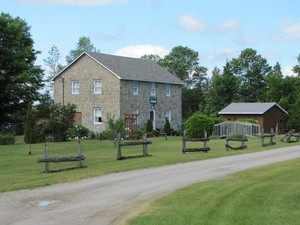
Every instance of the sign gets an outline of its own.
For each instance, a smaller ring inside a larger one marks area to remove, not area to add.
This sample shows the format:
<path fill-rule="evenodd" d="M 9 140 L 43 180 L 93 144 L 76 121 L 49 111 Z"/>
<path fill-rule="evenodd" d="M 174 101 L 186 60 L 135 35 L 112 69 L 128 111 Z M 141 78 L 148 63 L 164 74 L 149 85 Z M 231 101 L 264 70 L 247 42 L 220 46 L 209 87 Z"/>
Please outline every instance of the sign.
<path fill-rule="evenodd" d="M 150 104 L 157 104 L 157 97 L 150 97 Z"/>

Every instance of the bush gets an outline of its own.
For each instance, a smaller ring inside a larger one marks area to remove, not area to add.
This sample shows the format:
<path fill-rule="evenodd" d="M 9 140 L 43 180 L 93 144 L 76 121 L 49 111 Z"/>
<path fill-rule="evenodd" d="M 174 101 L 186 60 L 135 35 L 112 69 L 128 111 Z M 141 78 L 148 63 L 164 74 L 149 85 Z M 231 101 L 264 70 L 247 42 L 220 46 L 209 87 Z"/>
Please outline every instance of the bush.
<path fill-rule="evenodd" d="M 170 123 L 168 119 L 167 118 L 164 126 L 164 132 L 165 134 L 170 135 L 171 130 Z"/>
<path fill-rule="evenodd" d="M 237 122 L 245 122 L 250 123 L 257 124 L 257 121 L 255 119 L 251 119 L 249 118 L 247 119 L 238 119 Z"/>
<path fill-rule="evenodd" d="M 213 117 L 215 118 L 211 118 L 213 121 L 215 126 L 216 123 L 217 124 L 227 121 L 225 119 L 218 117 Z"/>
<path fill-rule="evenodd" d="M 148 134 L 152 133 L 153 129 L 153 121 L 152 120 L 148 120 L 146 126 L 146 131 Z"/>
<path fill-rule="evenodd" d="M 15 136 L 11 135 L 0 135 L 0 145 L 14 145 L 15 143 Z"/>
<path fill-rule="evenodd" d="M 122 139 L 125 135 L 125 120 L 121 117 L 117 119 L 115 119 L 115 116 L 107 115 L 107 119 L 106 130 L 110 132 L 111 136 L 110 138 L 113 139 L 117 138 L 119 133 L 120 133 Z"/>
<path fill-rule="evenodd" d="M 72 138 L 78 137 L 79 138 L 88 137 L 90 132 L 89 129 L 83 126 L 79 125 L 76 126 L 70 130 L 69 131 L 69 136 Z"/>
<path fill-rule="evenodd" d="M 195 114 L 187 119 L 185 122 L 185 128 L 188 136 L 195 138 L 204 137 L 204 131 L 205 129 L 208 135 L 208 136 L 212 133 L 214 124 L 213 120 L 205 115 L 197 114 Z"/>

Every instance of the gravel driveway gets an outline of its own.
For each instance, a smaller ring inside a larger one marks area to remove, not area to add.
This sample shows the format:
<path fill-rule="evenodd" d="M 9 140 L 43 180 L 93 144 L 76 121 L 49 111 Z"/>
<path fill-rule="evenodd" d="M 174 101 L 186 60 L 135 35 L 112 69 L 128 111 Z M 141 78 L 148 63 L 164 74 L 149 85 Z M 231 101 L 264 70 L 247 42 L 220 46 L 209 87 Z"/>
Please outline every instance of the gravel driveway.
<path fill-rule="evenodd" d="M 0 195 L 0 220 L 2 225 L 58 225 L 62 224 L 67 225 L 96 225 L 116 224 L 125 217 L 136 211 L 143 202 L 160 196 L 166 193 L 193 183 L 215 179 L 243 170 L 269 164 L 288 160 L 296 158 L 300 158 L 300 146 L 291 146 L 272 150 L 258 152 L 205 160 L 147 169 L 116 173 L 111 174 L 70 183 L 61 184 L 33 190 L 29 190 L 9 192 Z"/>

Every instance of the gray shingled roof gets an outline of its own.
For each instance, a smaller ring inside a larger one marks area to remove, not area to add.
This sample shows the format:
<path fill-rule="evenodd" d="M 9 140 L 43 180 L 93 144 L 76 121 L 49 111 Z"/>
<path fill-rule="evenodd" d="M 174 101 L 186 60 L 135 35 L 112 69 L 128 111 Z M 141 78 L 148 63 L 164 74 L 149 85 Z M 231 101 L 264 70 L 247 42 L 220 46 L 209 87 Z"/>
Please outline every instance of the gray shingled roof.
<path fill-rule="evenodd" d="M 184 83 L 178 78 L 174 75 L 170 73 L 156 63 L 150 60 L 144 59 L 125 57 L 99 53 L 94 53 L 90 52 L 88 53 L 84 53 L 79 57 L 75 61 L 79 59 L 83 55 L 85 54 L 89 56 L 116 75 L 116 76 L 122 80 L 132 80 L 139 81 L 156 82 L 174 84 L 178 84 L 183 85 Z M 55 77 L 53 79 L 60 75 L 63 71 Z"/>
<path fill-rule="evenodd" d="M 271 103 L 232 103 L 219 112 L 218 114 L 222 115 L 227 114 L 256 114 L 258 115 L 263 114 L 273 107 L 274 106 L 278 107 L 281 110 L 286 114 L 288 114 L 286 111 L 277 104 L 273 102 L 269 102 Z"/>

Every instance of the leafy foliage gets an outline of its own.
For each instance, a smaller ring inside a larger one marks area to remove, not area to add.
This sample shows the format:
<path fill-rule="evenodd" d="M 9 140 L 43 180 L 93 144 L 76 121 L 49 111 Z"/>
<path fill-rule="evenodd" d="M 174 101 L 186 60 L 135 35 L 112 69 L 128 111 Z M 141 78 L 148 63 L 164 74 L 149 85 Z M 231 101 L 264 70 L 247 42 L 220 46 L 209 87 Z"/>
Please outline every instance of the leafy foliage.
<path fill-rule="evenodd" d="M 125 122 L 123 118 L 121 117 L 117 119 L 116 120 L 114 115 L 107 115 L 107 121 L 106 125 L 107 133 L 110 134 L 110 138 L 113 139 L 117 138 L 119 133 L 120 133 L 121 137 L 124 137 L 125 135 Z"/>
<path fill-rule="evenodd" d="M 71 129 L 70 129 L 68 133 L 71 138 L 80 138 L 89 137 L 90 132 L 89 129 L 83 126 L 79 125 L 76 126 Z"/>
<path fill-rule="evenodd" d="M 31 37 L 30 28 L 25 21 L 19 18 L 12 18 L 9 14 L 1 13 L 0 18 L 0 69 L 0 85 L 1 89 L 0 96 L 0 126 L 5 122 L 10 121 L 10 116 L 18 110 L 26 109 L 28 103 L 38 100 L 39 96 L 38 90 L 43 86 L 42 79 L 43 71 L 39 66 L 35 66 L 34 63 L 36 59 L 36 55 L 40 53 L 33 48 L 34 43 Z"/>
<path fill-rule="evenodd" d="M 244 118 L 246 119 L 239 119 L 236 121 L 241 122 L 246 122 L 250 123 L 257 124 L 257 121 L 254 119 L 248 118 Z"/>
<path fill-rule="evenodd" d="M 66 56 L 66 60 L 68 64 L 72 62 L 74 60 L 80 55 L 84 52 L 100 52 L 100 50 L 97 50 L 94 46 L 89 37 L 85 37 L 83 36 L 81 37 L 80 37 L 76 47 L 74 50 L 70 50 L 69 55 Z"/>
<path fill-rule="evenodd" d="M 152 120 L 148 120 L 146 126 L 146 131 L 148 134 L 152 133 L 153 129 L 153 121 Z"/>
<path fill-rule="evenodd" d="M 171 130 L 170 123 L 168 119 L 167 118 L 164 126 L 164 133 L 168 135 L 170 134 Z"/>
<path fill-rule="evenodd" d="M 68 130 L 73 127 L 75 113 L 76 111 L 76 106 L 72 104 L 63 105 L 59 104 L 54 104 L 51 108 L 51 110 L 49 122 L 49 127 L 50 133 L 53 137 L 55 141 L 66 141 L 68 136 Z"/>
<path fill-rule="evenodd" d="M 13 135 L 0 135 L 0 145 L 14 145 L 15 143 L 15 136 Z"/>
<path fill-rule="evenodd" d="M 185 128 L 187 132 L 187 135 L 193 138 L 197 138 L 204 137 L 204 132 L 206 129 L 206 131 L 209 136 L 212 132 L 214 123 L 213 120 L 208 117 L 208 116 L 200 114 L 194 114 L 194 115 L 188 118 L 185 122 Z"/>

